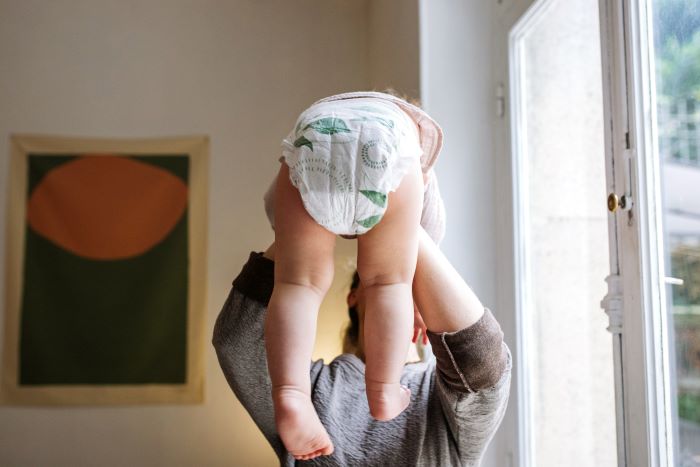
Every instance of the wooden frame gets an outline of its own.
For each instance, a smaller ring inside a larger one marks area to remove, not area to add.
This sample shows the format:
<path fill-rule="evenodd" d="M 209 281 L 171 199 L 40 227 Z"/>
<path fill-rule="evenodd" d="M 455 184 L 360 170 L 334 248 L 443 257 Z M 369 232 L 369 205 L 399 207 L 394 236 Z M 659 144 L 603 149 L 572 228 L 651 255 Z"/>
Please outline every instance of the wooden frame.
<path fill-rule="evenodd" d="M 207 136 L 194 136 L 163 138 L 119 139 L 97 139 L 17 134 L 10 137 L 11 149 L 7 214 L 5 312 L 2 381 L 0 389 L 0 403 L 15 405 L 99 405 L 177 403 L 203 403 L 205 345 L 207 228 L 208 222 L 208 163 L 209 141 Z M 188 212 L 188 267 L 186 384 L 54 385 L 24 386 L 18 383 L 20 317 L 26 221 L 28 155 L 33 153 L 45 155 L 56 154 L 120 154 L 132 156 L 151 156 L 167 154 L 189 155 Z"/>

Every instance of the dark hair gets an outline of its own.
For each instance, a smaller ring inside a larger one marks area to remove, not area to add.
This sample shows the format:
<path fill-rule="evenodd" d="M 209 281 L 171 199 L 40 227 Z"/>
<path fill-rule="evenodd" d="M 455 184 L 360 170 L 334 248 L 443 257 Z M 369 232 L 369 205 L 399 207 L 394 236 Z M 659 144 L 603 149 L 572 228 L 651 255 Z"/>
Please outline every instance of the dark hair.
<path fill-rule="evenodd" d="M 359 331 L 359 316 L 357 310 L 357 306 L 348 307 L 348 313 L 350 322 L 346 328 L 343 339 L 343 353 L 355 353 L 358 347 Z M 350 287 L 350 291 L 355 290 L 359 285 L 360 280 L 358 272 L 355 270 Z"/>

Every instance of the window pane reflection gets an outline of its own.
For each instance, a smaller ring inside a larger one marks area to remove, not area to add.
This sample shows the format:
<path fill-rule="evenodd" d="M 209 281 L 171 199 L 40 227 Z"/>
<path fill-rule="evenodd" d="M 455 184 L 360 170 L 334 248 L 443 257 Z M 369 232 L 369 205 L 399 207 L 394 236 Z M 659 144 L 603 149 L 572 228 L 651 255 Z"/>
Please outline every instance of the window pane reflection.
<path fill-rule="evenodd" d="M 666 276 L 682 280 L 667 286 L 670 340 L 675 351 L 672 367 L 672 386 L 676 395 L 676 411 L 675 426 L 678 464 L 683 467 L 700 467 L 700 153 L 700 0 L 653 0 L 653 22 L 655 51 L 658 143 L 662 180 L 664 245 Z"/>

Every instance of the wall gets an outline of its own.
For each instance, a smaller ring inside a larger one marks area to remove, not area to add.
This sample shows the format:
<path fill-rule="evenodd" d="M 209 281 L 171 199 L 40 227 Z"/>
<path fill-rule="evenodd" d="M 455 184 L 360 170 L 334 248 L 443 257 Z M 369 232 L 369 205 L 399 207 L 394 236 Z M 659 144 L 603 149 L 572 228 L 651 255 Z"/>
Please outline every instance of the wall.
<path fill-rule="evenodd" d="M 436 167 L 446 211 L 447 229 L 442 249 L 455 267 L 485 305 L 490 308 L 506 332 L 506 340 L 512 350 L 514 341 L 507 325 L 513 318 L 512 312 L 498 306 L 498 294 L 512 293 L 512 289 L 504 288 L 496 275 L 496 251 L 501 246 L 496 241 L 496 224 L 495 211 L 504 207 L 495 202 L 497 193 L 494 181 L 494 168 L 495 82 L 493 77 L 494 51 L 492 40 L 495 35 L 507 34 L 507 30 L 493 30 L 494 14 L 494 0 L 449 1 L 419 0 L 421 70 L 421 95 L 426 109 L 442 125 L 444 132 L 444 146 Z M 509 438 L 503 434 L 503 425 L 491 443 L 482 466 L 508 466 Z"/>
<path fill-rule="evenodd" d="M 11 132 L 120 137 L 191 134 L 208 134 L 211 139 L 208 305 L 206 334 L 210 336 L 215 318 L 234 278 L 251 249 L 263 249 L 274 239 L 262 209 L 262 195 L 278 165 L 279 143 L 300 111 L 316 99 L 333 93 L 364 88 L 368 83 L 368 10 L 366 1 L 348 0 L 189 1 L 181 0 L 154 0 L 147 2 L 107 0 L 0 1 L 0 140 L 6 149 Z M 103 408 L 0 408 L 0 465 L 184 465 L 276 465 L 271 449 L 227 386 L 210 345 L 207 341 L 205 401 L 204 405 Z M 326 339 L 318 344 L 317 356 L 337 354 L 341 323 L 325 311 L 318 331 Z M 8 149 L 0 151 L 0 261 L 4 261 Z M 0 271 L 0 284 L 4 284 L 4 270 Z"/>
<path fill-rule="evenodd" d="M 498 283 L 495 267 L 496 233 L 494 210 L 499 208 L 494 180 L 493 142 L 492 1 L 309 0 L 225 1 L 152 0 L 148 2 L 120 1 L 58 0 L 53 2 L 0 0 L 0 138 L 6 142 L 11 132 L 124 137 L 202 133 L 211 136 L 208 320 L 208 336 L 234 277 L 251 249 L 263 249 L 274 238 L 262 210 L 262 195 L 276 169 L 279 142 L 300 110 L 319 97 L 353 89 L 394 87 L 411 96 L 421 96 L 428 110 L 445 128 L 445 147 L 437 166 L 448 217 L 443 249 L 481 299 L 503 321 L 509 312 L 494 305 L 498 292 L 513 293 Z M 206 402 L 197 406 L 49 409 L 0 407 L 0 463 L 4 465 L 276 465 L 274 454 L 224 382 L 212 347 L 207 348 Z M 342 299 L 354 254 L 354 242 L 339 240 L 335 293 L 322 307 L 315 357 L 329 358 L 338 353 L 343 316 Z M 7 151 L 0 151 L 0 261 L 4 256 Z M 505 443 L 498 434 L 483 465 L 504 466 Z"/>
<path fill-rule="evenodd" d="M 421 14 L 421 39 L 424 43 L 421 52 L 421 94 L 428 112 L 442 125 L 444 132 L 444 147 L 436 166 L 447 215 L 448 228 L 442 249 L 487 306 L 493 298 L 495 289 L 493 258 L 495 247 L 493 240 L 494 226 L 493 207 L 490 201 L 493 191 L 492 127 L 494 100 L 494 87 L 491 71 L 491 2 L 487 0 L 464 2 L 431 2 L 423 0 Z"/>
<path fill-rule="evenodd" d="M 369 5 L 369 41 L 370 45 L 368 53 L 370 84 L 380 90 L 390 86 L 411 97 L 419 97 L 420 93 L 419 76 L 420 78 L 418 19 L 418 0 L 370 0 Z"/>

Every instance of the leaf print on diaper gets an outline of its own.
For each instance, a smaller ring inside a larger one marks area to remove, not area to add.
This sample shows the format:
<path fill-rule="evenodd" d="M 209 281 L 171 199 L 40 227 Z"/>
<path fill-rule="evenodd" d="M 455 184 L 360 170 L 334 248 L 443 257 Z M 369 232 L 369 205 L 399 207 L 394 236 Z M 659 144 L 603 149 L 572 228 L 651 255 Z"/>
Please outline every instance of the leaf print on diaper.
<path fill-rule="evenodd" d="M 370 148 L 375 146 L 380 142 L 377 140 L 372 140 L 362 145 L 361 155 L 363 164 L 373 169 L 384 169 L 388 166 L 388 161 L 386 155 L 382 154 L 381 160 L 377 161 L 370 158 L 369 152 Z"/>
<path fill-rule="evenodd" d="M 294 131 L 295 135 L 298 135 L 301 129 L 302 125 L 306 123 L 307 122 L 315 120 L 319 118 L 324 114 L 321 113 L 315 113 L 315 114 L 311 116 L 302 114 L 303 115 L 299 117 Z M 306 127 L 308 128 L 308 124 Z"/>
<path fill-rule="evenodd" d="M 360 190 L 360 192 L 376 205 L 380 207 L 386 207 L 387 194 L 379 192 L 370 190 Z"/>
<path fill-rule="evenodd" d="M 298 147 L 305 146 L 309 147 L 310 150 L 313 151 L 313 146 L 312 142 L 302 135 L 301 137 L 294 141 L 294 146 L 298 148 Z"/>
<path fill-rule="evenodd" d="M 330 135 L 338 133 L 350 133 L 351 131 L 348 127 L 345 121 L 341 119 L 333 117 L 326 117 L 314 121 L 307 125 L 304 129 L 305 130 L 310 127 L 320 133 Z"/>
<path fill-rule="evenodd" d="M 382 216 L 383 215 L 376 215 L 369 217 L 362 220 L 358 220 L 357 223 L 368 229 L 374 226 L 381 220 Z"/>

